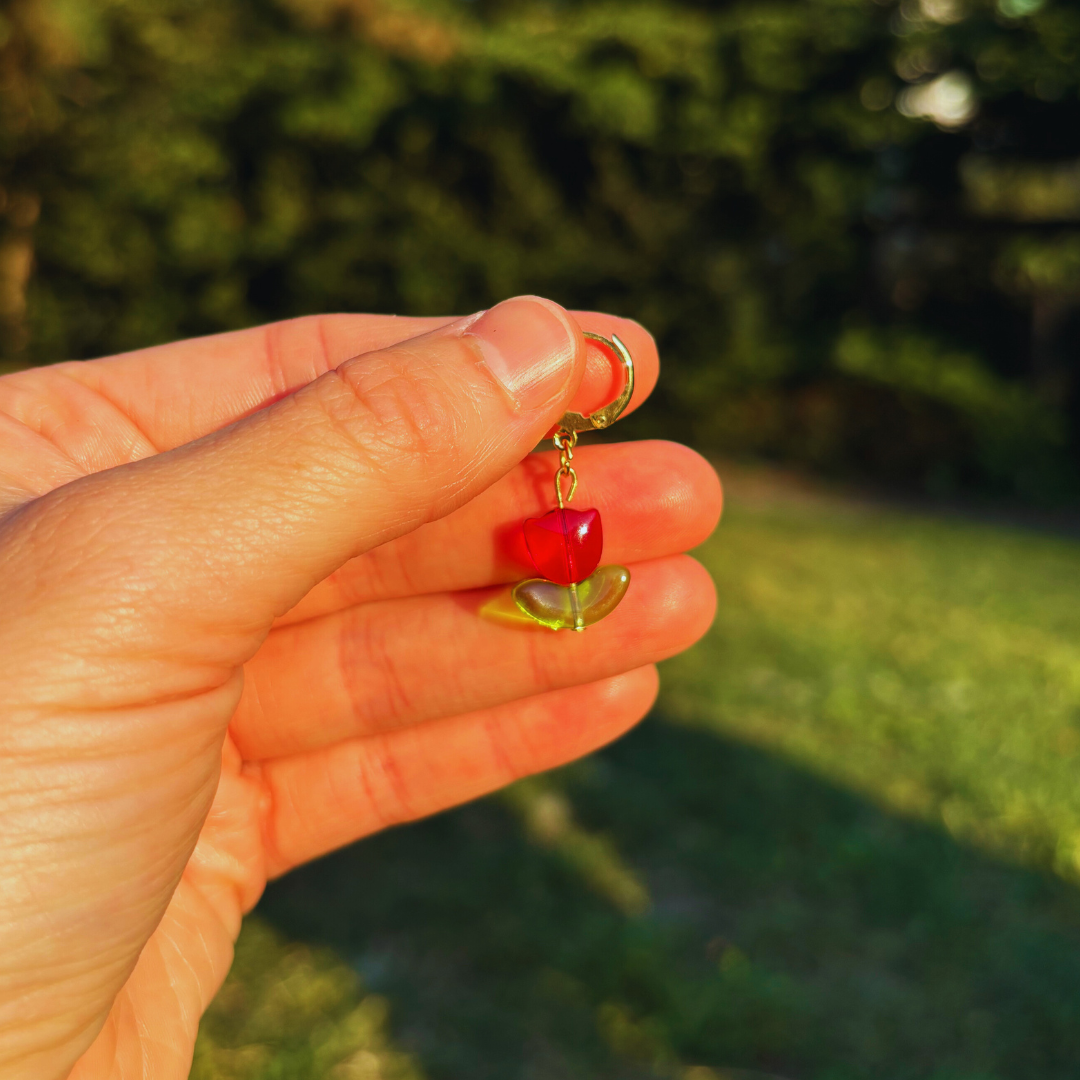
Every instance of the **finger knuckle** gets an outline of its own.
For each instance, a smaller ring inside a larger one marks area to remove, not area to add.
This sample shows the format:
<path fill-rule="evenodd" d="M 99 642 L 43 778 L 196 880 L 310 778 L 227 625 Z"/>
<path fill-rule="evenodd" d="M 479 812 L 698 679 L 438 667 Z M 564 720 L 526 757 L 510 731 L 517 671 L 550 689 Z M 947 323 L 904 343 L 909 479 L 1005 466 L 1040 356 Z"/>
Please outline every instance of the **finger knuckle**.
<path fill-rule="evenodd" d="M 454 445 L 462 427 L 462 419 L 453 405 L 453 399 L 425 367 L 411 369 L 406 357 L 390 354 L 375 363 L 363 358 L 345 364 L 327 375 L 320 402 L 327 417 L 354 449 L 381 463 L 405 459 L 434 460 Z"/>

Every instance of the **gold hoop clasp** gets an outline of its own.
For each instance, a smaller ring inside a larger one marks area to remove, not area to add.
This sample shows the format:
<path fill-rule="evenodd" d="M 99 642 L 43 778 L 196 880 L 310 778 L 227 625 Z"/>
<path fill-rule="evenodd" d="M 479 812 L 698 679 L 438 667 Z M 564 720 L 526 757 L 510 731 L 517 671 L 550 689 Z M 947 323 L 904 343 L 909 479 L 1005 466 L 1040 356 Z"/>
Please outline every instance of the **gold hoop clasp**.
<path fill-rule="evenodd" d="M 624 386 L 618 397 L 609 404 L 587 416 L 571 411 L 566 412 L 558 423 L 558 429 L 573 433 L 592 430 L 602 430 L 612 425 L 624 411 L 631 399 L 634 391 L 635 375 L 633 360 L 626 346 L 614 333 L 610 339 L 592 332 L 585 331 L 583 337 L 598 342 L 612 351 L 620 362 L 624 372 Z"/>

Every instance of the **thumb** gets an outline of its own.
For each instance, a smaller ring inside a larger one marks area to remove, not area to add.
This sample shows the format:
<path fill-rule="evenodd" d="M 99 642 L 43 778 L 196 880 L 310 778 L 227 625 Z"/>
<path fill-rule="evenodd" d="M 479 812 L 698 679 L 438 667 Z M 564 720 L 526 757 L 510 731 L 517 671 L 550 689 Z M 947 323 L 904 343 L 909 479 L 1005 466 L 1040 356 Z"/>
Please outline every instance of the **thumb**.
<path fill-rule="evenodd" d="M 584 373 L 585 344 L 577 323 L 557 304 L 524 296 L 384 350 L 358 356 L 266 408 L 208 436 L 172 451 L 81 479 L 27 505 L 6 525 L 49 540 L 44 551 L 36 540 L 33 573 L 11 566 L 7 581 L 34 581 L 39 616 L 41 601 L 63 603 L 68 588 L 92 593 L 105 608 L 124 609 L 127 646 L 152 631 L 138 625 L 148 607 L 156 624 L 176 620 L 219 641 L 224 630 L 241 655 L 213 657 L 231 664 L 244 660 L 270 622 L 346 560 L 457 507 L 500 477 L 529 452 L 564 411 Z"/>

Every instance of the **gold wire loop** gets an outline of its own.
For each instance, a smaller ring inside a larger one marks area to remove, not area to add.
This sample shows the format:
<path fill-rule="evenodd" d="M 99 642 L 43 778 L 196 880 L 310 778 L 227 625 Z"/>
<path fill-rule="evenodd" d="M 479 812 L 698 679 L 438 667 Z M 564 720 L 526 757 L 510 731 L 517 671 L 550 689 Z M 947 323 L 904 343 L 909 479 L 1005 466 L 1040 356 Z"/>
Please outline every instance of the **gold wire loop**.
<path fill-rule="evenodd" d="M 554 480 L 556 495 L 560 509 L 565 507 L 565 503 L 571 500 L 576 491 L 578 482 L 576 472 L 571 465 L 573 457 L 573 450 L 576 445 L 578 437 L 576 431 L 568 431 L 560 427 L 556 432 L 553 438 L 553 444 L 560 453 L 560 467 L 556 472 Z M 564 498 L 562 490 L 562 477 L 570 477 L 571 483 L 568 494 Z"/>
<path fill-rule="evenodd" d="M 587 417 L 579 413 L 569 411 L 565 413 L 559 423 L 559 428 L 575 435 L 580 431 L 601 430 L 610 426 L 617 420 L 631 400 L 634 391 L 635 375 L 633 360 L 626 346 L 614 333 L 610 339 L 586 330 L 583 337 L 599 342 L 613 352 L 619 360 L 624 372 L 624 383 L 622 391 L 616 399 L 602 408 L 595 411 Z"/>
<path fill-rule="evenodd" d="M 556 449 L 560 451 L 560 461 L 565 464 L 564 458 L 568 461 L 573 459 L 573 450 L 576 446 L 578 441 L 578 433 L 575 431 L 568 431 L 560 426 L 553 436 L 553 443 Z"/>
<path fill-rule="evenodd" d="M 555 490 L 559 509 L 565 508 L 565 504 L 571 501 L 576 491 L 578 484 L 578 479 L 575 469 L 569 465 L 565 465 L 556 472 L 554 479 Z M 568 493 L 563 497 L 562 484 L 563 477 L 569 477 L 571 482 Z"/>

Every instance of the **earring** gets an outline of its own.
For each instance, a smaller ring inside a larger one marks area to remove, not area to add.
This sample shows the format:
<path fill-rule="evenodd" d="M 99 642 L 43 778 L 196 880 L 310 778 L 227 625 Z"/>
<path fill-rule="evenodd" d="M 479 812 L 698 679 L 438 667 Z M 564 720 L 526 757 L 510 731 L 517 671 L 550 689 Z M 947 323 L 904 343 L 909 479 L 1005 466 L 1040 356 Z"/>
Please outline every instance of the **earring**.
<path fill-rule="evenodd" d="M 557 508 L 523 523 L 524 541 L 539 576 L 519 582 L 512 590 L 512 598 L 521 612 L 550 629 L 572 629 L 579 632 L 608 615 L 620 603 L 628 588 L 630 573 L 625 567 L 614 565 L 599 567 L 603 544 L 601 519 L 597 509 L 572 510 L 568 506 L 578 487 L 577 473 L 571 463 L 579 432 L 605 429 L 616 421 L 632 398 L 634 387 L 634 365 L 628 349 L 615 334 L 609 339 L 587 331 L 583 336 L 600 344 L 621 363 L 625 381 L 620 395 L 611 403 L 587 417 L 573 411 L 563 414 L 552 440 L 561 457 L 554 479 Z"/>

